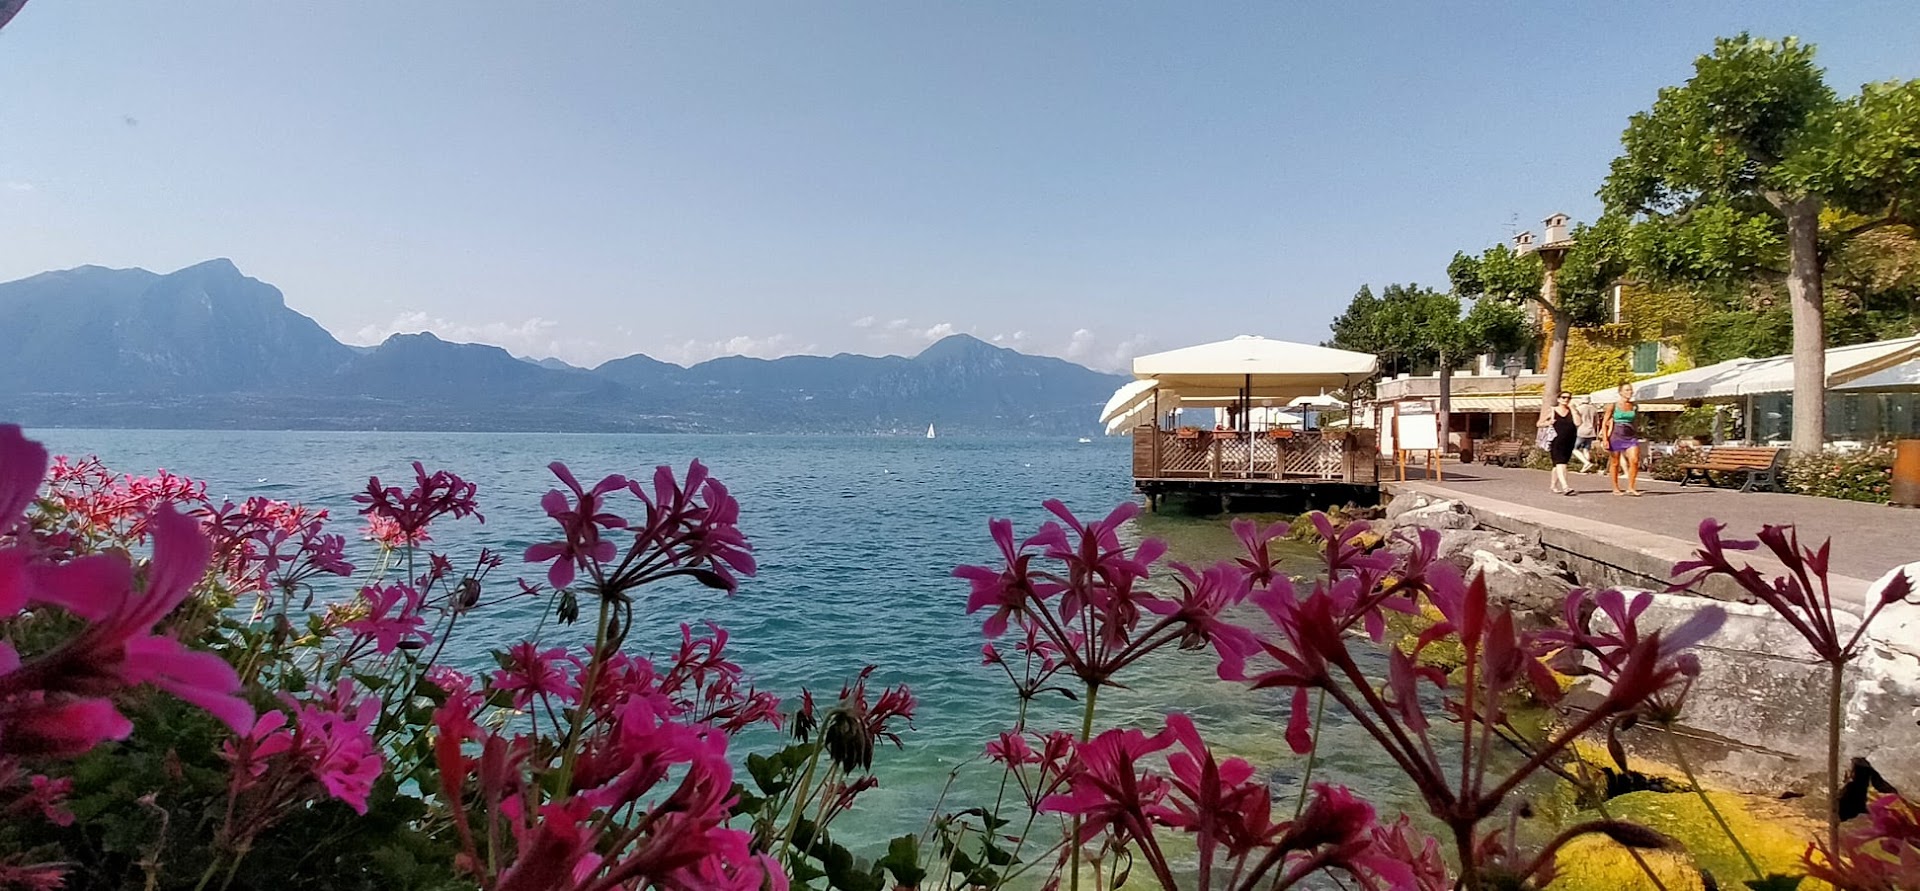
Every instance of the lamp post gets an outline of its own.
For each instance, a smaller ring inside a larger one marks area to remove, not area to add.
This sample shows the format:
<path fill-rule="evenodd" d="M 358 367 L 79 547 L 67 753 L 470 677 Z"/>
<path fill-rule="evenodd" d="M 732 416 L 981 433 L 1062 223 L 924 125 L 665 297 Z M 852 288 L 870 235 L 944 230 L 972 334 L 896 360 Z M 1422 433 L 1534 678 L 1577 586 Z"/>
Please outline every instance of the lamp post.
<path fill-rule="evenodd" d="M 1522 370 L 1522 365 L 1517 358 L 1509 357 L 1503 365 L 1503 371 L 1510 381 L 1510 432 L 1515 440 L 1519 440 L 1517 424 L 1518 411 L 1517 406 L 1517 380 Z"/>

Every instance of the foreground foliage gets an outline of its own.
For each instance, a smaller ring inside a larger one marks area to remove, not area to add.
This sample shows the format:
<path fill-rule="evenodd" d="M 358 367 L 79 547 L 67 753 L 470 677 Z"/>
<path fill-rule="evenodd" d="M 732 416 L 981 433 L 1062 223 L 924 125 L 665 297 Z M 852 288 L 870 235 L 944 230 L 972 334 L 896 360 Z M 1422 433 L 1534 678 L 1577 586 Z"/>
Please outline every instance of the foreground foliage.
<path fill-rule="evenodd" d="M 1001 782 L 992 800 L 949 803 L 869 857 L 834 840 L 835 820 L 856 809 L 917 709 L 911 690 L 877 685 L 870 666 L 827 700 L 804 690 L 790 706 L 752 685 L 721 628 L 680 627 L 678 647 L 654 659 L 632 655 L 638 590 L 680 578 L 730 594 L 757 569 L 732 495 L 700 465 L 584 484 L 562 464 L 542 505 L 557 531 L 522 554 L 541 580 L 507 579 L 505 555 L 442 553 L 433 538 L 447 523 L 483 522 L 477 488 L 457 475 L 416 466 L 404 488 L 372 480 L 359 499 L 376 558 L 361 570 L 324 511 L 261 499 L 214 505 L 191 479 L 118 477 L 96 461 L 52 460 L 14 427 L 0 427 L 0 595 L 7 610 L 0 679 L 0 887 L 150 888 L 833 889 L 1057 887 L 1251 889 L 1317 886 L 1324 874 L 1371 889 L 1538 888 L 1552 881 L 1569 847 L 1623 846 L 1650 877 L 1643 851 L 1700 869 L 1675 839 L 1607 812 L 1604 802 L 1629 766 L 1616 739 L 1634 726 L 1671 726 L 1703 665 L 1689 650 L 1721 622 L 1714 608 L 1672 628 L 1643 623 L 1652 595 L 1576 591 L 1559 626 L 1531 629 L 1437 556 L 1435 532 L 1381 541 L 1368 524 L 1309 517 L 1323 565 L 1311 579 L 1290 579 L 1277 562 L 1285 526 L 1235 522 L 1242 555 L 1204 568 L 1167 561 L 1164 543 L 1128 538 L 1132 504 L 1090 521 L 1051 501 L 1052 520 L 1023 538 L 1003 519 L 989 525 L 996 561 L 957 569 L 988 638 L 981 660 L 1008 681 L 1010 724 L 983 747 Z M 1214 752 L 1193 720 L 1177 711 L 1151 727 L 1110 726 L 1099 702 L 1167 648 L 1209 653 L 1223 682 L 1282 694 L 1290 717 L 1278 731 L 1304 762 L 1297 793 L 1279 796 L 1255 764 Z M 1801 631 L 1838 678 L 1865 638 L 1840 635 L 1824 582 L 1826 554 L 1771 526 L 1755 541 L 1729 540 L 1710 523 L 1685 576 L 1727 575 Z M 1849 888 L 1908 888 L 1920 883 L 1920 821 L 1913 803 L 1888 790 L 1863 790 L 1859 816 L 1839 809 L 1795 871 Z M 1362 729 L 1416 792 L 1417 812 L 1387 815 L 1361 792 L 1312 780 L 1321 728 L 1336 715 Z M 503 601 L 540 598 L 547 616 L 475 673 L 442 662 L 451 644 Z M 1529 799 L 1542 784 L 1570 783 L 1595 812 L 1571 824 L 1537 832 Z M 1765 546 L 1791 573 L 1769 581 L 1732 556 Z M 1078 707 L 1073 726 L 1037 723 L 1034 703 L 1059 696 Z M 1788 887 L 1745 856 L 1750 875 L 1719 875 L 1719 886 Z M 782 730 L 784 748 L 745 752 L 739 735 L 753 727 Z M 1615 763 L 1600 771 L 1573 748 L 1604 739 Z M 1560 711 L 1571 677 L 1590 691 L 1581 709 Z M 588 647 L 546 639 L 578 621 Z M 1557 710 L 1546 723 L 1521 715 L 1526 702 Z M 1872 610 L 1911 596 L 1902 580 Z M 1737 831 L 1700 795 L 1744 857 Z M 1837 718 L 1829 782 L 1839 788 Z"/>

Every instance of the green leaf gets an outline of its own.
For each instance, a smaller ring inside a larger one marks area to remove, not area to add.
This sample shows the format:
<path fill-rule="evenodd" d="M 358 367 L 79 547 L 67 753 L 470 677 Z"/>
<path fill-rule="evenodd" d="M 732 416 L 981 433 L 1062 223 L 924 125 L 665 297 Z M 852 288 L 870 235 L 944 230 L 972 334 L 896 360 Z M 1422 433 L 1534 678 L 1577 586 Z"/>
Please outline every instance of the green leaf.
<path fill-rule="evenodd" d="M 908 834 L 894 838 L 889 844 L 886 856 L 876 864 L 892 875 L 897 885 L 908 887 L 917 887 L 925 878 L 927 874 L 919 865 L 920 854 L 917 835 Z"/>

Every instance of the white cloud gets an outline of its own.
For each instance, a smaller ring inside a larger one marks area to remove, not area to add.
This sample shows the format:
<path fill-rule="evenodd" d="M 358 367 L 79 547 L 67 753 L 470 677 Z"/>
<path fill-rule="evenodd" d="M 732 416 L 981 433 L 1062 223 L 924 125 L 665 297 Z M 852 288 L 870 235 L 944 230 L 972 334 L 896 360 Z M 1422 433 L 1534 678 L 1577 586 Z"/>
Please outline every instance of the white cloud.
<path fill-rule="evenodd" d="M 726 356 L 747 356 L 761 358 L 776 358 L 789 355 L 819 353 L 819 347 L 786 334 L 775 334 L 764 337 L 742 335 L 716 340 L 690 339 L 652 354 L 657 358 L 686 365 Z"/>
<path fill-rule="evenodd" d="M 1070 334 L 1064 346 L 1055 354 L 1097 370 L 1120 372 L 1130 369 L 1133 358 L 1150 351 L 1152 340 L 1147 334 L 1137 334 L 1111 341 L 1086 328 L 1080 328 Z M 1043 348 L 1039 352 L 1054 352 Z"/>
<path fill-rule="evenodd" d="M 10 180 L 0 183 L 0 188 L 13 192 L 30 192 L 35 190 L 35 184 L 31 182 L 16 180 Z"/>
<path fill-rule="evenodd" d="M 870 316 L 852 321 L 853 343 L 837 336 L 818 341 L 787 333 L 766 335 L 742 334 L 714 339 L 691 337 L 676 342 L 643 337 L 626 325 L 595 326 L 588 337 L 576 336 L 555 320 L 534 316 L 516 321 L 469 322 L 451 320 L 418 310 L 401 312 L 388 321 L 364 325 L 341 339 L 353 343 L 375 345 L 394 334 L 428 331 L 445 340 L 497 345 L 516 355 L 531 358 L 554 357 L 584 367 L 638 352 L 685 366 L 731 354 L 769 359 L 794 354 L 827 354 L 843 350 L 874 355 L 888 354 L 915 355 L 931 343 L 958 333 L 983 334 L 976 329 L 950 321 L 929 324 L 906 318 L 885 320 Z M 1085 327 L 1062 334 L 1021 329 L 982 336 L 996 344 L 1030 354 L 1058 356 L 1101 371 L 1125 372 L 1135 356 L 1153 351 L 1154 339 L 1144 334 L 1112 336 Z"/>

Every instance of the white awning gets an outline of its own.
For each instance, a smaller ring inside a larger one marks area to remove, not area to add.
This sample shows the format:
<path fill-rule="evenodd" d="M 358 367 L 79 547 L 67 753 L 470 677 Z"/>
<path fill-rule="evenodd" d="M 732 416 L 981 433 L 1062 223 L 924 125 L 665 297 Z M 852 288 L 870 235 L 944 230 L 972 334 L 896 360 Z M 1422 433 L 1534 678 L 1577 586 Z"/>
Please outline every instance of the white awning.
<path fill-rule="evenodd" d="M 1323 393 L 1318 395 L 1298 397 L 1289 403 L 1289 407 L 1302 407 L 1320 410 L 1341 410 L 1347 408 L 1347 404 L 1335 397 Z"/>
<path fill-rule="evenodd" d="M 1691 400 L 1733 402 L 1750 395 L 1789 393 L 1793 391 L 1793 364 L 1791 354 L 1757 359 L 1742 358 L 1634 382 L 1636 399 L 1645 402 L 1683 402 Z M 1903 390 L 1920 388 L 1920 336 L 1828 349 L 1826 353 L 1826 388 L 1831 389 L 1866 390 Z M 1596 403 L 1611 403 L 1617 399 L 1616 389 L 1597 391 L 1589 397 Z"/>
<path fill-rule="evenodd" d="M 1143 356 L 1133 360 L 1134 376 L 1198 393 L 1202 391 L 1238 392 L 1250 388 L 1258 396 L 1289 399 L 1349 385 L 1373 374 L 1378 366 L 1374 355 L 1244 335 L 1232 339 Z"/>

